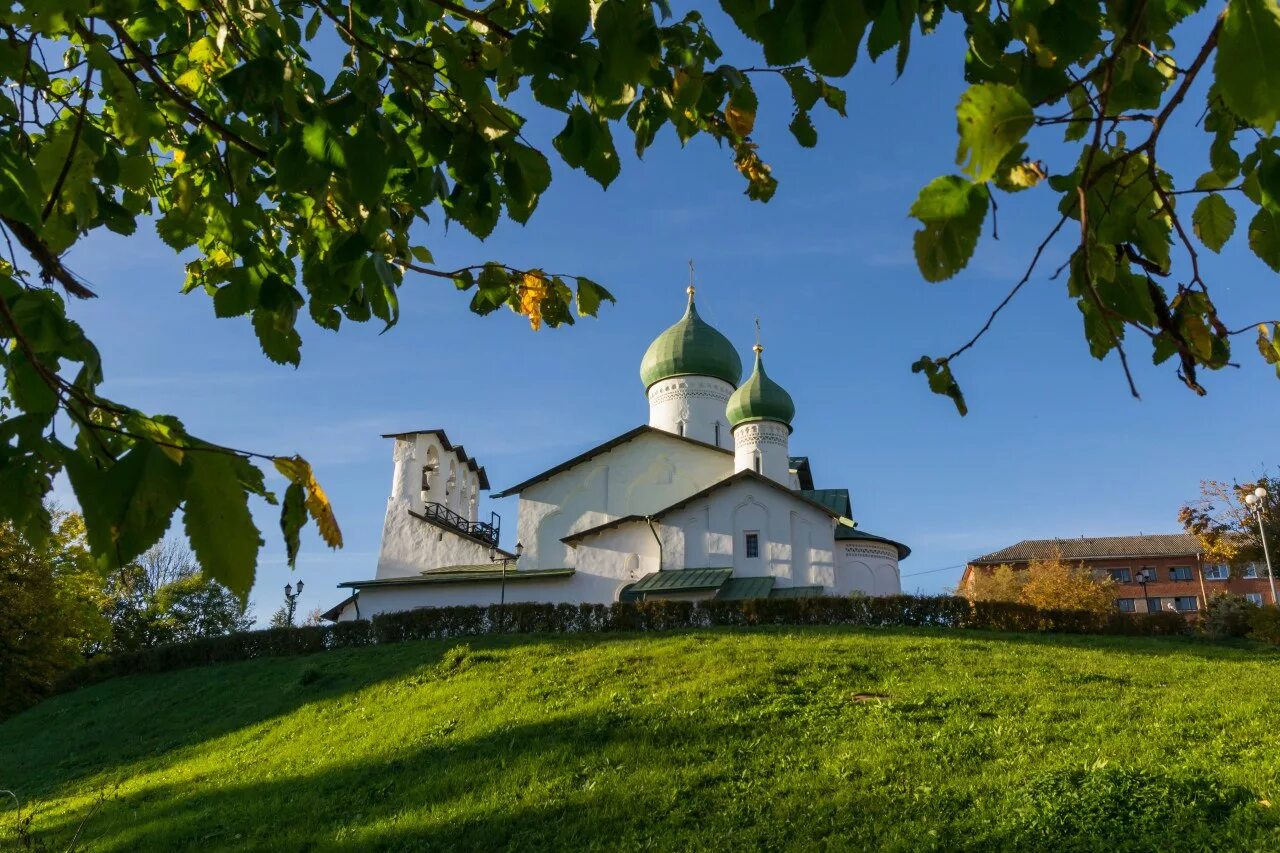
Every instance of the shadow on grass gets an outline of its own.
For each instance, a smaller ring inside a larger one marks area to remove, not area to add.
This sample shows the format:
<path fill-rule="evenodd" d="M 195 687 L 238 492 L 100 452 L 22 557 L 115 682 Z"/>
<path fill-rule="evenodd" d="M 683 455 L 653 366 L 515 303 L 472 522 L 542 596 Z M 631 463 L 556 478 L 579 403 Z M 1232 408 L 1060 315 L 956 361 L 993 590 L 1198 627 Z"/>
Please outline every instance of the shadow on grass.
<path fill-rule="evenodd" d="M 802 773 L 773 777 L 762 753 L 746 758 L 740 752 L 758 734 L 726 720 L 688 719 L 678 731 L 657 729 L 657 717 L 599 712 L 501 728 L 465 740 L 407 744 L 390 760 L 360 756 L 275 778 L 244 781 L 217 779 L 201 784 L 155 785 L 108 800 L 91 819 L 82 837 L 87 849 L 108 851 L 237 850 L 369 850 L 756 849 L 801 848 L 937 850 L 1193 850 L 1274 849 L 1277 822 L 1259 809 L 1250 790 L 1222 785 L 1212 777 L 1125 771 L 1048 771 L 1004 791 L 938 794 L 921 802 L 919 788 L 889 788 L 867 779 L 841 782 Z M 60 850 L 84 817 L 77 812 L 38 825 L 41 840 Z"/>

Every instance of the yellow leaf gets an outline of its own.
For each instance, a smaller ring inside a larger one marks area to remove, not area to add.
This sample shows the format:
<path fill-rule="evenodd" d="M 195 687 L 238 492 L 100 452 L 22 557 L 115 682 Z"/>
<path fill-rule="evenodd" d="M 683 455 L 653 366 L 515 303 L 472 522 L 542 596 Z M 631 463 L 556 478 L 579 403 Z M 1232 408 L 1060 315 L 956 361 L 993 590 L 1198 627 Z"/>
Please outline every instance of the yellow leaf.
<path fill-rule="evenodd" d="M 755 114 L 741 107 L 730 104 L 725 107 L 725 118 L 731 130 L 738 136 L 746 136 L 750 134 L 754 126 Z"/>
<path fill-rule="evenodd" d="M 541 272 L 535 270 L 524 274 L 522 281 L 518 288 L 519 302 L 518 312 L 529 317 L 531 327 L 535 332 L 540 328 L 542 316 L 542 302 L 548 291 L 548 282 Z"/>
<path fill-rule="evenodd" d="M 331 548 L 339 548 L 343 546 L 343 538 L 327 495 L 316 480 L 310 464 L 299 456 L 273 458 L 273 463 L 278 471 L 293 483 L 302 486 L 306 494 L 305 504 L 309 514 L 316 523 L 322 538 Z"/>

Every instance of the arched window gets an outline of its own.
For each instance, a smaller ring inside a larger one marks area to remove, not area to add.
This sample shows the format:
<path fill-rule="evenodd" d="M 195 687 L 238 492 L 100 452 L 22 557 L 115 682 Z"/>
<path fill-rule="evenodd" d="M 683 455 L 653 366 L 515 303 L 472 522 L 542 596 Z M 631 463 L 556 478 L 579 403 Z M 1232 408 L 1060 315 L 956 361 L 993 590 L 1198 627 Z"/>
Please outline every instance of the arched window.
<path fill-rule="evenodd" d="M 753 468 L 756 473 L 762 473 L 762 464 L 761 455 L 758 450 L 753 453 Z"/>
<path fill-rule="evenodd" d="M 721 443 L 721 423 L 717 420 L 714 425 L 714 443 L 718 448 Z"/>
<path fill-rule="evenodd" d="M 422 469 L 422 475 L 421 490 L 425 499 L 426 494 L 430 491 L 435 482 L 435 478 L 438 471 L 438 458 L 434 448 L 429 448 L 427 454 L 427 460 Z"/>
<path fill-rule="evenodd" d="M 677 423 L 677 434 L 682 437 L 685 436 L 685 421 L 679 420 Z"/>

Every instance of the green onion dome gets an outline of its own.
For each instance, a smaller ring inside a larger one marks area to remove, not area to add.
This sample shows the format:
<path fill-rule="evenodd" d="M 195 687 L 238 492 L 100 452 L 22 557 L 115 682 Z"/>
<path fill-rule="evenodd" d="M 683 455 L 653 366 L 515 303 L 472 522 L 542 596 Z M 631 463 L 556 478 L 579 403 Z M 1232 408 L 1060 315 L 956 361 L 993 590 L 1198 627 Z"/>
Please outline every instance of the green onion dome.
<path fill-rule="evenodd" d="M 742 368 L 740 357 L 731 342 L 722 334 L 703 320 L 696 311 L 691 286 L 687 310 L 681 319 L 655 339 L 644 355 L 639 373 L 646 390 L 663 379 L 684 375 L 708 376 L 720 379 L 736 387 L 741 378 Z"/>
<path fill-rule="evenodd" d="M 727 416 L 731 425 L 735 427 L 749 421 L 767 420 L 781 422 L 789 427 L 795 413 L 795 407 L 791 397 L 782 387 L 767 376 L 762 363 L 761 354 L 762 348 L 758 344 L 755 348 L 755 363 L 753 373 L 731 396 L 727 405 Z"/>

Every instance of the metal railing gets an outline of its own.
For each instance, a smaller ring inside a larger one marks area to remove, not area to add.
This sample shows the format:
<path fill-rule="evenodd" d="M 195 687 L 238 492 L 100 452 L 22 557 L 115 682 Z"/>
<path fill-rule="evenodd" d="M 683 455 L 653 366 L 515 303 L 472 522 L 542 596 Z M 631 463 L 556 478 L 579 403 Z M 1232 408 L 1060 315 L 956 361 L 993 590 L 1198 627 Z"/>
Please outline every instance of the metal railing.
<path fill-rule="evenodd" d="M 424 505 L 423 517 L 430 520 L 482 540 L 496 547 L 499 541 L 500 527 L 500 515 L 492 512 L 490 522 L 471 521 L 458 513 L 439 503 L 429 502 Z"/>

